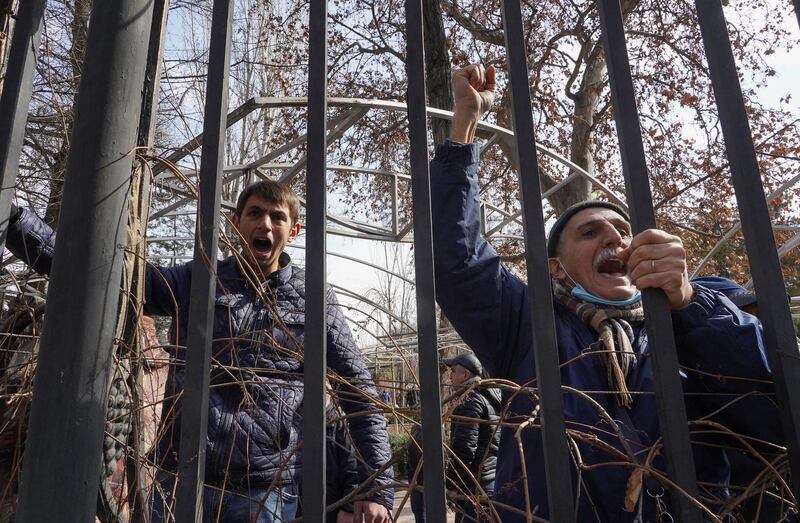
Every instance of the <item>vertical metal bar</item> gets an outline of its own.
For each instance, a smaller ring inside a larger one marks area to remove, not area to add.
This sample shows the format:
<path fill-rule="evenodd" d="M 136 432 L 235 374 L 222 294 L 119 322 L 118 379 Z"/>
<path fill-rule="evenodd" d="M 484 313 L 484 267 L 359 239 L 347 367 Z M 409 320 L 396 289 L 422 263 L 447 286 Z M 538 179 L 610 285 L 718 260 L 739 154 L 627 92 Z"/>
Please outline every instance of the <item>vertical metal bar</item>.
<path fill-rule="evenodd" d="M 325 411 L 326 339 L 326 212 L 327 208 L 326 189 L 326 162 L 327 60 L 327 0 L 311 0 L 309 13 L 308 133 L 306 223 L 307 260 L 306 269 L 306 327 L 304 345 L 304 390 L 303 439 L 303 518 L 308 521 L 325 521 L 326 492 Z"/>
<path fill-rule="evenodd" d="M 407 36 L 407 75 L 408 79 L 407 100 L 411 152 L 410 163 L 412 182 L 412 203 L 414 235 L 419 371 L 421 382 L 422 445 L 425 474 L 425 509 L 426 521 L 441 523 L 446 522 L 446 509 L 441 415 L 438 347 L 435 308 L 435 288 L 428 152 L 423 21 L 421 0 L 405 0 Z"/>
<path fill-rule="evenodd" d="M 633 83 L 629 65 L 621 10 L 619 0 L 598 0 L 599 10 L 619 144 L 633 231 L 637 233 L 656 226 Z M 660 428 L 663 439 L 668 472 L 675 483 L 692 496 L 697 496 L 696 478 L 680 377 L 669 303 L 661 289 L 646 289 L 643 293 L 645 321 L 655 377 L 654 384 Z M 702 521 L 699 511 L 686 496 L 673 489 L 670 498 L 673 510 L 681 521 Z"/>
<path fill-rule="evenodd" d="M 51 521 L 55 516 L 64 521 L 94 521 L 110 373 L 117 317 L 126 232 L 129 188 L 144 74 L 148 32 L 152 15 L 151 0 L 108 0 L 94 5 L 78 98 L 48 297 L 48 312 L 42 334 L 20 489 L 17 522 Z"/>
<path fill-rule="evenodd" d="M 152 20 L 149 36 L 141 110 L 137 135 L 137 146 L 144 147 L 148 155 L 152 153 L 156 124 L 161 66 L 169 7 L 169 0 L 154 0 Z M 131 432 L 128 437 L 129 450 L 126 454 L 127 499 L 130 510 L 130 523 L 146 522 L 148 492 L 147 469 L 143 450 L 146 444 L 144 436 L 144 409 L 139 409 L 132 416 Z M 134 269 L 130 287 L 133 295 L 140 299 L 144 296 L 145 257 L 147 253 L 146 236 L 150 201 L 151 175 L 141 163 L 138 167 L 139 188 L 138 193 L 142 200 L 137 202 L 135 194 L 133 205 L 139 208 L 130 215 L 138 215 L 142 244 L 138 245 L 137 256 L 129 265 Z M 141 352 L 144 348 L 134 341 L 131 345 L 131 377 L 129 383 L 132 393 L 132 402 L 138 406 L 143 401 L 142 366 Z M 142 313 L 141 307 L 129 307 L 124 338 L 126 343 L 132 340 L 142 341 L 136 330 L 140 327 L 136 316 Z"/>
<path fill-rule="evenodd" d="M 36 57 L 40 40 L 45 0 L 30 0 L 20 2 L 11 42 L 10 54 L 0 102 L 0 171 L 2 178 L 0 189 L 0 253 L 2 253 L 6 240 L 9 214 L 14 193 L 32 88 Z"/>
<path fill-rule="evenodd" d="M 571 467 L 565 432 L 558 352 L 548 261 L 544 245 L 546 244 L 537 158 L 528 79 L 527 55 L 519 0 L 503 0 L 503 15 L 512 99 L 513 124 L 519 168 L 519 178 L 521 187 L 528 285 L 534 292 L 529 292 L 537 381 L 539 389 L 545 466 L 550 519 L 555 522 L 575 522 L 575 513 Z"/>
<path fill-rule="evenodd" d="M 181 426 L 176 515 L 179 522 L 202 522 L 202 502 L 207 432 L 209 376 L 213 326 L 213 302 L 216 291 L 215 279 L 218 245 L 218 231 L 227 112 L 228 108 L 228 82 L 230 62 L 231 32 L 234 0 L 214 0 L 210 40 L 209 59 L 199 180 L 199 200 L 190 297 L 186 355 L 185 382 Z"/>
<path fill-rule="evenodd" d="M 392 216 L 392 232 L 395 237 L 397 236 L 399 228 L 399 213 L 398 186 L 398 178 L 396 174 L 392 176 L 391 194 Z"/>
<path fill-rule="evenodd" d="M 800 360 L 779 259 L 777 252 L 754 145 L 728 34 L 724 14 L 719 0 L 696 0 L 697 13 L 729 162 L 755 289 L 759 298 L 759 312 L 764 331 L 765 342 L 773 374 L 777 399 L 781 407 L 781 419 L 788 448 L 794 495 L 800 497 L 800 387 Z"/>
<path fill-rule="evenodd" d="M 156 126 L 156 115 L 158 107 L 158 93 L 160 85 L 161 62 L 163 57 L 164 44 L 169 8 L 169 0 L 154 0 L 153 17 L 149 37 L 145 80 L 142 103 L 142 109 L 138 131 L 137 145 L 152 148 Z"/>
<path fill-rule="evenodd" d="M 800 0 L 793 0 L 794 9 L 795 11 L 796 17 L 798 21 L 798 25 L 800 25 Z"/>

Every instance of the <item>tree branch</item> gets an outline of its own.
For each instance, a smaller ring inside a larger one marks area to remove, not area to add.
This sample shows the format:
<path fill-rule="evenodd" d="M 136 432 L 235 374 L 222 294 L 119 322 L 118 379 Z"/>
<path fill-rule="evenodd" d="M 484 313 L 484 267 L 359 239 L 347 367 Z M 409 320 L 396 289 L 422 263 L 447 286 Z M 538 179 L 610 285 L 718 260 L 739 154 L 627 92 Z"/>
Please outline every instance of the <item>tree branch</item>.
<path fill-rule="evenodd" d="M 451 0 L 441 0 L 442 9 L 465 29 L 471 33 L 477 40 L 484 42 L 501 46 L 505 45 L 504 32 L 502 29 L 490 29 L 477 22 L 465 13 Z"/>

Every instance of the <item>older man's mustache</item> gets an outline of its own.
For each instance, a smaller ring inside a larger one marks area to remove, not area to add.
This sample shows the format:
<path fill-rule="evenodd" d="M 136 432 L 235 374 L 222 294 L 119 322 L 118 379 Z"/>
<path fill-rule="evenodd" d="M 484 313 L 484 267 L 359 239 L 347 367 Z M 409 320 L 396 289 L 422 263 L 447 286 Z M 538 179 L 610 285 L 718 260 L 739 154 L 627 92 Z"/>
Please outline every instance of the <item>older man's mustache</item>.
<path fill-rule="evenodd" d="M 600 251 L 595 257 L 593 264 L 594 269 L 600 273 L 613 274 L 623 274 L 627 273 L 627 267 L 625 262 L 620 255 L 624 252 L 624 249 L 619 247 L 608 247 Z"/>

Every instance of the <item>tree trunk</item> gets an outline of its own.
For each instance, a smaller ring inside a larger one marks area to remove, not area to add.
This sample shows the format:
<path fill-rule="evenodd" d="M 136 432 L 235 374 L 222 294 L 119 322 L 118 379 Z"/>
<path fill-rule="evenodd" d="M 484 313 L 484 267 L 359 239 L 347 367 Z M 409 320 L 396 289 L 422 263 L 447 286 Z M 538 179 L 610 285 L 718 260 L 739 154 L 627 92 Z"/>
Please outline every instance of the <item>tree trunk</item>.
<path fill-rule="evenodd" d="M 600 42 L 597 42 L 589 55 L 579 89 L 575 94 L 574 103 L 573 122 L 570 147 L 570 160 L 591 174 L 594 172 L 594 160 L 591 146 L 596 114 L 601 93 L 605 84 L 606 66 L 604 55 Z M 591 182 L 584 177 L 578 177 L 557 192 L 558 197 L 550 200 L 558 216 L 571 205 L 589 199 L 591 190 Z"/>
<path fill-rule="evenodd" d="M 2 88 L 5 77 L 5 69 L 7 64 L 14 18 L 12 15 L 15 13 L 17 5 L 16 0 L 0 0 L 0 95 L 2 92 Z"/>
<path fill-rule="evenodd" d="M 570 160 L 590 173 L 594 175 L 594 157 L 591 146 L 596 114 L 601 95 L 607 80 L 606 65 L 602 42 L 598 39 L 588 54 L 579 89 L 574 95 L 574 115 L 570 147 Z M 578 177 L 561 189 L 549 200 L 558 216 L 569 206 L 590 198 L 592 184 L 585 177 Z M 641 0 L 624 0 L 621 4 L 624 22 L 632 11 Z"/>
<path fill-rule="evenodd" d="M 91 0 L 75 0 L 73 7 L 73 18 L 70 25 L 72 41 L 69 57 L 74 82 L 73 86 L 74 90 L 72 107 L 76 104 L 80 82 L 81 72 L 85 54 L 88 29 L 88 23 L 91 11 Z M 65 119 L 66 123 L 64 139 L 60 149 L 56 155 L 56 161 L 52 170 L 49 183 L 50 191 L 47 208 L 45 214 L 45 222 L 49 224 L 56 230 L 61 206 L 64 177 L 69 152 L 71 135 L 74 121 L 74 114 L 72 108 L 65 111 Z"/>
<path fill-rule="evenodd" d="M 588 54 L 578 90 L 570 96 L 574 102 L 573 121 L 570 148 L 570 160 L 591 174 L 594 174 L 594 156 L 591 147 L 596 115 L 601 94 L 606 82 L 606 63 L 600 39 L 594 42 L 588 42 L 584 45 L 591 46 L 591 50 Z M 571 205 L 589 199 L 592 185 L 585 177 L 578 177 L 549 197 L 548 200 L 557 215 L 561 214 Z M 510 90 L 507 91 L 502 100 L 498 116 L 498 124 L 511 129 L 510 104 Z M 500 145 L 513 170 L 518 171 L 518 166 L 513 153 L 513 144 L 501 140 Z M 558 183 L 540 167 L 540 180 L 543 192 Z M 633 9 L 639 4 L 640 0 L 623 0 L 622 5 L 623 17 L 625 21 Z"/>
<path fill-rule="evenodd" d="M 433 107 L 447 110 L 451 110 L 453 106 L 453 99 L 451 77 L 451 70 L 447 44 L 442 18 L 440 0 L 423 0 L 423 11 L 425 43 L 426 83 L 428 104 Z M 450 121 L 434 118 L 431 123 L 433 136 L 435 144 L 440 144 L 449 136 Z"/>

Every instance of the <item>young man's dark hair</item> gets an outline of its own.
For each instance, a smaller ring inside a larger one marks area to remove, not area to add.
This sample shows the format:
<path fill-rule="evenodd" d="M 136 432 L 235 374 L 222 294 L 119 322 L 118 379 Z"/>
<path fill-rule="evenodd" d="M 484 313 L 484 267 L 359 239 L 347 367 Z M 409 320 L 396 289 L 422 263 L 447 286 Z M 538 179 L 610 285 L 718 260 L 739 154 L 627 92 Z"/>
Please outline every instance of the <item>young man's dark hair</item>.
<path fill-rule="evenodd" d="M 290 212 L 290 216 L 293 224 L 297 223 L 299 219 L 299 215 L 300 201 L 294 192 L 285 184 L 275 180 L 265 179 L 253 183 L 247 186 L 238 196 L 235 212 L 237 216 L 241 216 L 244 211 L 246 203 L 250 197 L 255 195 L 260 197 L 267 201 L 281 205 L 286 205 Z"/>

